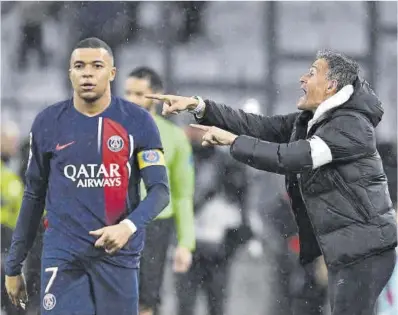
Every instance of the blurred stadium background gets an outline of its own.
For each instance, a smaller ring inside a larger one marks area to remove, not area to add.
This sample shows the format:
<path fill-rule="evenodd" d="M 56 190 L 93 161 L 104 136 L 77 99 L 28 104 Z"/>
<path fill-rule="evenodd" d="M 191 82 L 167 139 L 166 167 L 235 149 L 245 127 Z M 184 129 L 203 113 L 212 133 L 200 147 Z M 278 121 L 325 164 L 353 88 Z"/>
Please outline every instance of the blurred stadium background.
<path fill-rule="evenodd" d="M 384 121 L 378 128 L 379 139 L 395 143 L 397 135 L 397 2 L 216 2 L 196 3 L 188 2 L 67 2 L 1 2 L 1 107 L 2 121 L 13 120 L 19 125 L 21 137 L 26 137 L 33 119 L 40 109 L 70 95 L 67 73 L 69 56 L 73 45 L 83 36 L 97 36 L 111 44 L 115 53 L 119 76 L 113 88 L 117 94 L 122 95 L 124 77 L 136 66 L 147 65 L 159 71 L 166 82 L 167 92 L 185 95 L 199 95 L 225 103 L 237 108 L 243 106 L 249 98 L 260 104 L 260 112 L 268 115 L 286 113 L 295 110 L 296 100 L 300 93 L 299 77 L 310 65 L 318 49 L 329 48 L 340 51 L 357 59 L 362 67 L 363 73 L 383 102 L 385 109 Z M 227 315 L 256 314 L 270 314 L 267 310 L 273 299 L 273 262 L 271 255 L 273 244 L 270 223 L 266 222 L 259 228 L 263 241 L 263 251 L 247 246 L 239 251 L 232 266 L 227 305 Z M 253 187 L 252 207 L 261 215 L 283 187 L 281 178 L 264 173 Z M 175 302 L 171 268 L 168 268 L 164 290 L 163 314 L 173 314 Z M 205 314 L 202 300 L 198 307 L 198 314 Z M 185 124 L 187 116 L 182 115 L 176 123 Z"/>

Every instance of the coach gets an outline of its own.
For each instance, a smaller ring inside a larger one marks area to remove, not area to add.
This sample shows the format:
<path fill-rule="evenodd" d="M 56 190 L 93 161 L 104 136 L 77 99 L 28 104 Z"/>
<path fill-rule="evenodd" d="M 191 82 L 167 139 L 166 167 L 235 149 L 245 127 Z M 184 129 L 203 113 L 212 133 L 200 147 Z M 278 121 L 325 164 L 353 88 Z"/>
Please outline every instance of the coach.
<path fill-rule="evenodd" d="M 190 98 L 170 95 L 152 95 L 146 96 L 164 101 L 163 113 L 168 114 L 188 110 L 194 113 L 200 125 L 193 126 L 204 130 L 203 145 L 231 145 L 230 152 L 235 159 L 258 169 L 285 175 L 287 189 L 298 226 L 301 246 L 300 258 L 303 265 L 323 254 L 328 268 L 330 302 L 333 315 L 373 315 L 376 300 L 392 273 L 396 259 L 394 249 L 397 244 L 396 214 L 392 206 L 381 159 L 376 149 L 375 128 L 382 119 L 383 111 L 380 101 L 366 82 L 359 78 L 359 67 L 357 63 L 341 54 L 330 51 L 321 51 L 307 73 L 300 78 L 304 95 L 299 99 L 297 107 L 301 111 L 292 114 L 267 117 L 236 111 L 227 106 L 197 97 Z"/>

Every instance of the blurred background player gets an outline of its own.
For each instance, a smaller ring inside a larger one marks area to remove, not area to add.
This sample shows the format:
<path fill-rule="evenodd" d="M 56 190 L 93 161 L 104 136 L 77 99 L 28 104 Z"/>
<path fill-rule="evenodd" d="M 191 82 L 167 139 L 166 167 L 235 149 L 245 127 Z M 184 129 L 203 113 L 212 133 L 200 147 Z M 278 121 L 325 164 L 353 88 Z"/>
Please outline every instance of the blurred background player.
<path fill-rule="evenodd" d="M 160 300 L 160 291 L 162 286 L 167 253 L 174 225 L 177 233 L 177 247 L 174 254 L 174 272 L 183 273 L 189 269 L 192 261 L 192 252 L 195 247 L 193 203 L 194 189 L 194 168 L 192 158 L 192 148 L 183 130 L 161 116 L 156 115 L 156 102 L 143 96 L 149 93 L 161 93 L 163 86 L 160 76 L 154 70 L 147 67 L 138 67 L 131 72 L 125 83 L 125 98 L 149 111 L 157 124 L 164 149 L 166 165 L 168 173 L 171 195 L 171 201 L 168 207 L 147 227 L 145 245 L 141 259 L 140 266 L 140 314 L 145 315 L 156 314 Z M 143 187 L 143 197 L 146 193 Z"/>
<path fill-rule="evenodd" d="M 211 147 L 205 148 L 201 146 L 201 139 L 204 133 L 187 126 L 186 132 L 193 146 L 194 158 L 196 173 L 195 198 L 195 219 L 197 247 L 194 253 L 192 266 L 186 274 L 177 276 L 176 283 L 176 288 L 178 300 L 178 310 L 175 314 L 184 315 L 195 315 L 197 297 L 202 290 L 206 298 L 207 310 L 208 315 L 223 315 L 227 294 L 230 276 L 230 268 L 235 252 L 253 236 L 248 221 L 247 207 L 249 188 L 246 167 L 232 160 L 228 153 L 218 148 Z"/>
<path fill-rule="evenodd" d="M 30 135 L 30 152 L 25 181 L 25 191 L 21 208 L 5 267 L 7 293 L 14 305 L 23 306 L 27 301 L 25 282 L 22 272 L 22 264 L 31 248 L 41 221 L 45 205 L 49 224 L 44 236 L 41 285 L 42 305 L 41 314 L 71 314 L 75 313 L 94 314 L 108 314 L 112 312 L 129 315 L 138 315 L 138 275 L 139 259 L 143 246 L 146 225 L 169 204 L 169 188 L 159 132 L 151 116 L 138 106 L 111 95 L 110 85 L 116 74 L 112 51 L 106 43 L 96 38 L 88 38 L 78 43 L 71 54 L 69 74 L 74 91 L 73 98 L 56 104 L 45 109 L 35 118 Z M 140 183 L 142 179 L 149 194 L 141 202 Z"/>
<path fill-rule="evenodd" d="M 8 315 L 21 314 L 22 310 L 17 308 L 10 303 L 4 285 L 4 259 L 8 252 L 11 242 L 12 234 L 16 224 L 22 199 L 23 191 L 23 184 L 17 173 L 13 172 L 9 165 L 10 160 L 16 155 L 18 147 L 19 130 L 17 125 L 11 121 L 3 121 L 1 125 L 1 159 L 0 163 L 1 169 L 1 211 L 0 215 L 1 223 L 1 301 L 1 307 Z"/>

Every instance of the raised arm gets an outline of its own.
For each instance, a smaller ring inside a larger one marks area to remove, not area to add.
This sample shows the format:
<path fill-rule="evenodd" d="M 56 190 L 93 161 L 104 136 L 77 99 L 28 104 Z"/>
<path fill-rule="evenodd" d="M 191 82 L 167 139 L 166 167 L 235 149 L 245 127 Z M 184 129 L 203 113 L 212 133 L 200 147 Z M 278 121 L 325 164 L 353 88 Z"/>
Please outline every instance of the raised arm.
<path fill-rule="evenodd" d="M 235 110 L 225 105 L 209 100 L 204 100 L 199 97 L 186 97 L 170 95 L 146 95 L 147 98 L 155 99 L 163 102 L 163 115 L 175 114 L 184 111 L 189 111 L 194 114 L 198 122 L 204 125 L 215 126 L 233 133 L 237 135 L 244 135 L 254 137 L 261 140 L 279 143 L 284 143 L 288 142 L 293 128 L 294 122 L 299 113 L 294 113 L 286 115 L 278 115 L 270 117 L 246 113 L 241 110 Z"/>
<path fill-rule="evenodd" d="M 231 154 L 237 160 L 258 169 L 280 174 L 295 173 L 299 173 L 307 169 L 316 169 L 326 164 L 338 162 L 345 162 L 358 159 L 364 156 L 372 154 L 376 151 L 374 139 L 374 128 L 364 119 L 353 115 L 339 116 L 339 121 L 335 118 L 322 128 L 316 131 L 312 138 L 305 140 L 300 140 L 286 144 L 281 144 L 264 141 L 255 138 L 244 136 L 236 138 L 231 147 Z M 347 132 L 347 126 L 356 132 L 352 133 Z"/>
<path fill-rule="evenodd" d="M 257 138 L 262 140 L 279 143 L 284 143 L 288 142 L 293 128 L 293 125 L 298 113 L 294 113 L 286 115 L 265 116 L 247 113 L 242 110 L 235 110 L 228 106 L 209 100 L 204 100 L 205 105 L 201 113 L 195 115 L 197 120 L 201 124 L 211 126 L 215 126 L 233 133 L 237 135 L 245 135 Z"/>

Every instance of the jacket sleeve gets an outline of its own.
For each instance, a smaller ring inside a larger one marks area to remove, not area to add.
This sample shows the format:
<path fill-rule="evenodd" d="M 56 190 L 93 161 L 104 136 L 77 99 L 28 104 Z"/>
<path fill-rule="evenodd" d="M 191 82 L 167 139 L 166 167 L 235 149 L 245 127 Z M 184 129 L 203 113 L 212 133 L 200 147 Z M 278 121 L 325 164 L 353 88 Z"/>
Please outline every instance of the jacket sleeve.
<path fill-rule="evenodd" d="M 306 140 L 300 140 L 285 144 L 281 144 L 264 141 L 251 137 L 245 136 L 239 136 L 234 142 L 231 147 L 231 155 L 237 160 L 258 169 L 280 174 L 295 173 L 299 173 L 307 169 L 315 169 L 329 163 L 338 162 L 348 162 L 357 159 L 375 152 L 375 141 L 374 128 L 363 119 L 355 116 L 346 115 L 339 117 L 338 124 L 335 118 L 316 132 L 314 136 Z"/>
<path fill-rule="evenodd" d="M 266 116 L 246 113 L 242 110 L 235 110 L 225 105 L 216 103 L 210 100 L 205 100 L 206 107 L 203 118 L 197 118 L 198 123 L 210 126 L 215 126 L 233 133 L 237 135 L 245 135 L 257 138 L 262 140 L 280 143 L 288 142 L 292 131 L 295 120 L 299 112 L 286 115 Z"/>

